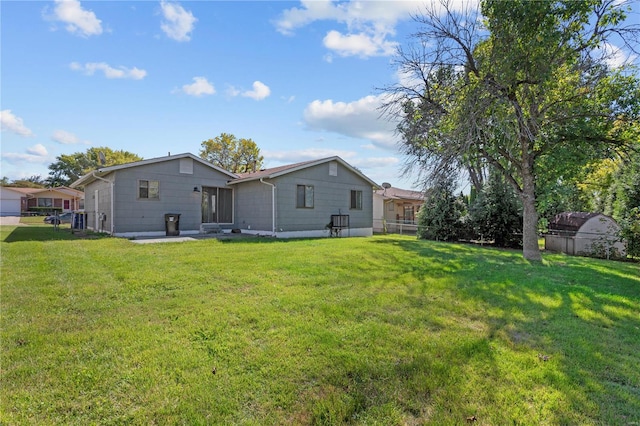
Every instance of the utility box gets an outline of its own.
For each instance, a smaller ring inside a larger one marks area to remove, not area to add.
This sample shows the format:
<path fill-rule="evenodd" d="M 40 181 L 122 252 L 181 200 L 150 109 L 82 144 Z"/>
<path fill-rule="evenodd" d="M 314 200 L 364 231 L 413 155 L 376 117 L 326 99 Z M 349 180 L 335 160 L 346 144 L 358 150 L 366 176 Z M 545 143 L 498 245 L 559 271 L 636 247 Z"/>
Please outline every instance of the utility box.
<path fill-rule="evenodd" d="M 165 224 L 166 236 L 180 236 L 179 224 L 180 214 L 175 214 L 169 213 L 165 215 Z"/>

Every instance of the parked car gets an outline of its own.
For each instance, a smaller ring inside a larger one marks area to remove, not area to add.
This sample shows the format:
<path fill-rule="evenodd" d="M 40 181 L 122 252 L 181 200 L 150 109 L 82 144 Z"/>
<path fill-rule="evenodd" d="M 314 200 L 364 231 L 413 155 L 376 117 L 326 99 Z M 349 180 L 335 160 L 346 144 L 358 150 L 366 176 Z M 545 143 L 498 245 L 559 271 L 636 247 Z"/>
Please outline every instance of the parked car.
<path fill-rule="evenodd" d="M 63 213 L 58 215 L 57 217 L 54 215 L 46 216 L 44 219 L 44 223 L 53 224 L 58 224 L 71 223 L 72 217 L 72 213 L 70 212 L 66 212 L 68 213 Z"/>

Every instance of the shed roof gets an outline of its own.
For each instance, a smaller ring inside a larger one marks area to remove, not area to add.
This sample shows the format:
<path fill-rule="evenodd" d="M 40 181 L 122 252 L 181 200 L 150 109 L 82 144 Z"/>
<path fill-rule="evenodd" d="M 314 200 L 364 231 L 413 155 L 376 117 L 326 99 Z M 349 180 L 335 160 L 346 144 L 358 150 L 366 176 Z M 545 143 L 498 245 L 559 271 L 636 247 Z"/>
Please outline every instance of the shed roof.
<path fill-rule="evenodd" d="M 549 223 L 549 230 L 577 232 L 589 219 L 601 215 L 600 213 L 578 212 L 564 212 L 556 215 Z"/>

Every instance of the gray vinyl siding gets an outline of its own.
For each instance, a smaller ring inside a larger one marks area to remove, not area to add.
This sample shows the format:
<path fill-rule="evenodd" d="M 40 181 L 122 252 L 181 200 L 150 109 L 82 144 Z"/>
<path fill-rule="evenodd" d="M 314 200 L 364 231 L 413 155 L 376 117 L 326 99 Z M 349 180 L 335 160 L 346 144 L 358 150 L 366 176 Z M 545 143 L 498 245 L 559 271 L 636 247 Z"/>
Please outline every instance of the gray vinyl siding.
<path fill-rule="evenodd" d="M 101 231 L 110 232 L 112 220 L 111 213 L 111 187 L 109 183 L 100 180 L 96 180 L 85 187 L 85 211 L 87 219 L 87 227 L 96 231 Z M 104 221 L 96 223 L 97 215 L 102 213 L 106 216 Z M 96 190 L 98 199 L 97 210 L 96 209 Z"/>
<path fill-rule="evenodd" d="M 272 216 L 272 189 L 269 185 L 256 181 L 252 181 L 237 185 L 232 185 L 235 189 L 236 223 L 238 228 L 249 230 L 271 232 L 273 227 Z"/>
<path fill-rule="evenodd" d="M 132 232 L 163 232 L 165 228 L 165 213 L 180 214 L 179 225 L 180 230 L 199 230 L 201 222 L 201 202 L 202 192 L 193 192 L 195 185 L 201 190 L 202 186 L 221 187 L 227 187 L 228 176 L 218 172 L 204 165 L 194 161 L 193 166 L 193 174 L 180 174 L 180 159 L 169 161 L 149 164 L 116 171 L 107 177 L 115 174 L 116 185 L 114 214 L 116 218 L 116 227 L 114 231 L 118 234 Z M 159 197 L 155 199 L 139 199 L 138 180 L 159 181 Z"/>
<path fill-rule="evenodd" d="M 278 216 L 278 231 L 298 231 L 318 229 L 324 229 L 331 219 L 331 215 L 338 214 L 349 215 L 350 228 L 372 228 L 372 207 L 373 191 L 371 185 L 359 176 L 339 164 L 337 176 L 329 176 L 329 163 L 324 163 L 317 166 L 305 169 L 279 177 L 276 184 L 278 188 L 277 194 L 279 207 Z M 314 208 L 296 208 L 297 185 L 312 185 L 314 189 Z M 362 210 L 350 210 L 350 204 L 351 190 L 362 190 Z"/>

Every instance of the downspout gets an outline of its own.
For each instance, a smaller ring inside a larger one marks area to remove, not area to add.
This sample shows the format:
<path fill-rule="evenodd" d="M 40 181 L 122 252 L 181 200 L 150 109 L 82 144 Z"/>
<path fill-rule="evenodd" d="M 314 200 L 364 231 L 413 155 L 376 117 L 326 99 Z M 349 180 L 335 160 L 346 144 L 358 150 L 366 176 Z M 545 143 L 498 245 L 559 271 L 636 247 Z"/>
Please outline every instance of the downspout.
<path fill-rule="evenodd" d="M 104 178 L 97 176 L 95 170 L 93 173 L 92 171 L 92 176 L 97 179 L 108 183 L 110 184 L 110 199 L 111 197 L 110 204 L 110 233 L 113 237 L 114 229 L 114 182 Z M 99 212 L 95 212 L 96 214 Z"/>
<path fill-rule="evenodd" d="M 272 236 L 275 237 L 276 235 L 276 214 L 275 193 L 276 187 L 273 183 L 265 182 L 263 179 L 265 178 L 260 178 L 260 182 L 266 185 L 267 185 L 271 186 L 272 190 Z"/>

